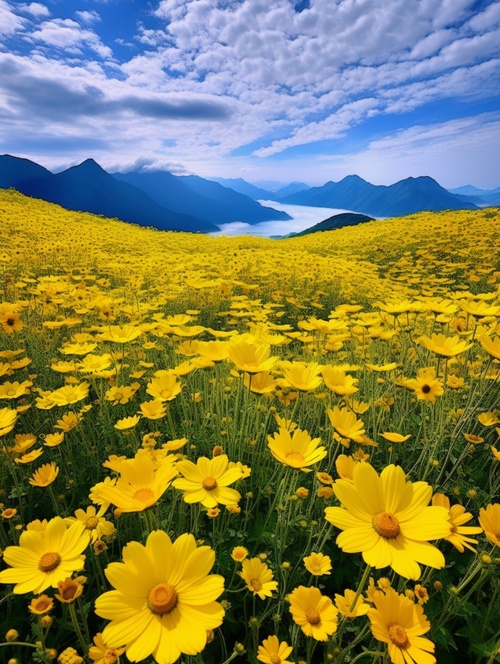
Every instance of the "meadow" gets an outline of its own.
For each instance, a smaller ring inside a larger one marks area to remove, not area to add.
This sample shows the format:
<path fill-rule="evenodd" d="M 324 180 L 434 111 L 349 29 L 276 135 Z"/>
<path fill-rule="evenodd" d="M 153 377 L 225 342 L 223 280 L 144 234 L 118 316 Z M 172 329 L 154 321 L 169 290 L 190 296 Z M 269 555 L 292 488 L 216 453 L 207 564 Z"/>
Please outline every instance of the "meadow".
<path fill-rule="evenodd" d="M 500 656 L 500 214 L 497 209 L 418 214 L 287 240 L 166 233 L 63 208 L 0 189 L 0 522 L 0 663 L 149 662 L 302 664 L 372 662 L 402 664 L 494 663 Z"/>

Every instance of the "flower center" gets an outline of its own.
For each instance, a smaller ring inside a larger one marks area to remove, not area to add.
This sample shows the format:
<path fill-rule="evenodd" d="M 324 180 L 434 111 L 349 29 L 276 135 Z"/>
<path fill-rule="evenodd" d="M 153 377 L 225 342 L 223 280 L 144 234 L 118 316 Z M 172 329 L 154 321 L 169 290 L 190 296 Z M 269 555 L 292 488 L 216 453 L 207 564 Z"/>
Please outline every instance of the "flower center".
<path fill-rule="evenodd" d="M 392 513 L 384 512 L 379 512 L 373 519 L 373 526 L 376 532 L 381 536 L 387 539 L 391 539 L 395 538 L 399 535 L 400 531 L 399 523 L 396 517 Z"/>
<path fill-rule="evenodd" d="M 217 480 L 212 476 L 208 476 L 203 479 L 202 484 L 203 488 L 208 491 L 210 491 L 216 488 L 217 486 Z"/>
<path fill-rule="evenodd" d="M 117 660 L 119 656 L 117 650 L 113 648 L 114 649 L 107 649 L 104 658 L 104 664 L 114 664 Z"/>
<path fill-rule="evenodd" d="M 305 459 L 303 455 L 299 452 L 293 451 L 289 453 L 288 453 L 286 457 L 287 461 L 291 466 L 295 466 L 299 467 L 304 465 Z"/>
<path fill-rule="evenodd" d="M 428 384 L 424 384 L 421 389 L 424 394 L 427 394 L 431 392 L 431 388 Z"/>
<path fill-rule="evenodd" d="M 252 578 L 250 582 L 250 584 L 255 591 L 257 592 L 261 590 L 262 588 L 262 584 L 259 579 L 255 578 Z"/>
<path fill-rule="evenodd" d="M 281 664 L 282 660 L 281 659 L 278 655 L 273 654 L 269 657 L 271 664 Z"/>
<path fill-rule="evenodd" d="M 141 502 L 145 503 L 154 502 L 154 494 L 152 490 L 148 488 L 142 488 L 134 493 L 133 498 Z"/>
<path fill-rule="evenodd" d="M 406 631 L 403 627 L 397 624 L 394 624 L 389 627 L 389 637 L 393 644 L 401 648 L 406 648 L 410 645 Z"/>
<path fill-rule="evenodd" d="M 314 609 L 308 609 L 306 612 L 306 618 L 308 622 L 312 625 L 316 625 L 317 624 L 321 621 L 321 617 L 318 611 Z"/>
<path fill-rule="evenodd" d="M 155 614 L 162 615 L 169 613 L 174 609 L 177 604 L 178 599 L 178 595 L 175 589 L 172 585 L 166 583 L 162 583 L 157 585 L 150 590 L 147 597 L 147 604 L 149 609 Z"/>
<path fill-rule="evenodd" d="M 99 522 L 98 518 L 94 516 L 87 518 L 86 524 L 86 528 L 90 530 L 95 529 L 97 526 Z"/>
<path fill-rule="evenodd" d="M 42 555 L 38 565 L 39 570 L 46 573 L 51 571 L 57 568 L 61 562 L 61 558 L 59 554 L 53 552 L 49 552 Z"/>

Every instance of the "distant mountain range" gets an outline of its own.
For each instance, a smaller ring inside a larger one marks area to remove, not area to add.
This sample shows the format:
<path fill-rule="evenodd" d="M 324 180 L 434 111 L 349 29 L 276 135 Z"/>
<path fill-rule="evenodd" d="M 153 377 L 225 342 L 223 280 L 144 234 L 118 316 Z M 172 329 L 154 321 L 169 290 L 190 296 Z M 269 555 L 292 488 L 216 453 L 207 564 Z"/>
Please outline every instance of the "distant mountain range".
<path fill-rule="evenodd" d="M 206 179 L 196 176 L 175 176 L 167 171 L 147 172 L 108 173 L 92 159 L 56 174 L 30 160 L 4 154 L 0 159 L 0 188 L 14 187 L 24 194 L 58 204 L 70 210 L 85 211 L 164 230 L 210 233 L 218 231 L 220 225 L 235 222 L 255 224 L 265 221 L 284 221 L 292 219 L 286 212 L 261 205 L 258 201 L 265 200 L 286 204 L 343 209 L 371 217 L 403 216 L 421 211 L 439 211 L 449 209 L 473 209 L 487 205 L 500 205 L 500 189 L 482 190 L 470 186 L 448 191 L 430 177 L 407 178 L 389 186 L 374 185 L 355 175 L 350 175 L 338 182 L 328 182 L 320 187 L 312 187 L 297 181 L 273 192 L 251 184 L 242 179 Z M 365 219 L 336 215 L 313 227 L 318 230 L 363 222 Z"/>
<path fill-rule="evenodd" d="M 348 226 L 358 225 L 359 224 L 374 220 L 374 219 L 366 215 L 355 213 L 342 213 L 332 216 L 300 232 L 290 234 L 286 237 L 295 237 L 302 236 L 318 232 L 322 232 L 339 229 Z"/>
<path fill-rule="evenodd" d="M 282 203 L 291 204 L 346 209 L 376 217 L 402 216 L 422 211 L 438 211 L 448 209 L 476 209 L 476 204 L 461 200 L 440 186 L 435 180 L 426 176 L 414 178 L 408 178 L 389 186 L 371 184 L 356 175 L 349 175 L 338 183 L 329 182 L 321 187 L 316 187 L 290 195 L 282 199 Z"/>
<path fill-rule="evenodd" d="M 34 162 L 9 155 L 2 155 L 0 159 L 0 188 L 14 187 L 24 194 L 58 204 L 70 210 L 85 211 L 164 230 L 169 230 L 205 233 L 219 231 L 219 224 L 237 221 L 253 224 L 264 221 L 292 219 L 287 213 L 263 206 L 250 198 L 218 184 L 195 176 L 177 177 L 167 172 L 145 173 L 109 174 L 91 158 L 58 174 L 54 174 Z"/>

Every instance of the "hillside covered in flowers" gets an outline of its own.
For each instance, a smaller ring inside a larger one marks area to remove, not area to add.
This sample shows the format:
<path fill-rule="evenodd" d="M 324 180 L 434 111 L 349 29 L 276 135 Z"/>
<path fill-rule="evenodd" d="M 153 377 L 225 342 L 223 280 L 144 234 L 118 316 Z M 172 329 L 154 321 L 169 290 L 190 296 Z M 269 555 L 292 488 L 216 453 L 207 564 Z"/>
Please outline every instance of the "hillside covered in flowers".
<path fill-rule="evenodd" d="M 0 506 L 0 662 L 114 663 L 123 662 L 221 664 L 236 661 L 270 664 L 371 661 L 416 664 L 463 662 L 493 664 L 500 651 L 500 470 L 500 215 L 497 208 L 419 214 L 282 240 L 162 232 L 63 208 L 0 189 Z"/>

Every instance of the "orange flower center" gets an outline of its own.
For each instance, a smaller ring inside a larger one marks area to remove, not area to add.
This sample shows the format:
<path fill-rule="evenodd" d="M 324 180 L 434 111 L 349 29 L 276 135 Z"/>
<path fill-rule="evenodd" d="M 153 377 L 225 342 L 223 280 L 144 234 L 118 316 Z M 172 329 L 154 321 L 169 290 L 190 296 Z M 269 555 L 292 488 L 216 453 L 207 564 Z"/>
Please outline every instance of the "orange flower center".
<path fill-rule="evenodd" d="M 389 637 L 393 644 L 401 648 L 406 648 L 410 645 L 406 631 L 403 627 L 397 624 L 393 624 L 388 628 Z"/>
<path fill-rule="evenodd" d="M 316 625 L 317 624 L 321 621 L 321 617 L 318 611 L 314 609 L 308 609 L 306 612 L 306 618 L 308 622 L 312 625 Z"/>
<path fill-rule="evenodd" d="M 152 612 L 159 615 L 163 615 L 171 612 L 177 604 L 178 599 L 178 595 L 175 589 L 172 585 L 166 583 L 162 583 L 157 585 L 150 590 L 147 597 L 147 605 Z"/>
<path fill-rule="evenodd" d="M 99 522 L 98 518 L 94 516 L 87 518 L 86 524 L 86 528 L 90 530 L 95 529 L 97 526 Z"/>
<path fill-rule="evenodd" d="M 389 539 L 395 538 L 399 535 L 400 531 L 399 523 L 396 517 L 392 513 L 386 512 L 379 512 L 373 519 L 373 526 L 376 532 L 382 537 Z"/>
<path fill-rule="evenodd" d="M 61 558 L 59 554 L 53 552 L 49 552 L 42 555 L 38 565 L 39 570 L 46 573 L 51 571 L 57 568 L 61 562 Z"/>
<path fill-rule="evenodd" d="M 208 476 L 203 479 L 202 484 L 203 488 L 208 491 L 211 491 L 217 488 L 217 480 L 212 476 Z"/>
<path fill-rule="evenodd" d="M 154 502 L 154 494 L 152 490 L 148 488 L 142 488 L 134 493 L 133 498 L 141 502 L 145 503 Z"/>
<path fill-rule="evenodd" d="M 104 664 L 114 664 L 117 660 L 119 656 L 119 654 L 117 650 L 113 648 L 111 649 L 107 649 L 104 658 Z"/>
<path fill-rule="evenodd" d="M 262 588 L 262 584 L 260 580 L 256 578 L 252 578 L 250 581 L 250 584 L 255 591 L 257 592 L 261 590 Z"/>
<path fill-rule="evenodd" d="M 281 664 L 282 660 L 281 659 L 278 655 L 273 654 L 269 656 L 269 657 L 271 664 Z"/>

